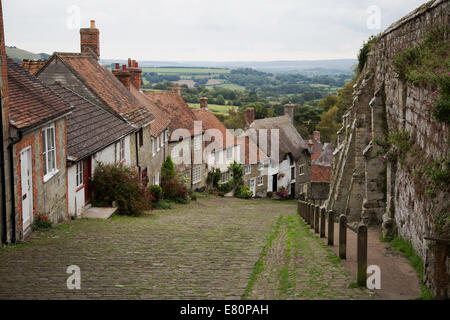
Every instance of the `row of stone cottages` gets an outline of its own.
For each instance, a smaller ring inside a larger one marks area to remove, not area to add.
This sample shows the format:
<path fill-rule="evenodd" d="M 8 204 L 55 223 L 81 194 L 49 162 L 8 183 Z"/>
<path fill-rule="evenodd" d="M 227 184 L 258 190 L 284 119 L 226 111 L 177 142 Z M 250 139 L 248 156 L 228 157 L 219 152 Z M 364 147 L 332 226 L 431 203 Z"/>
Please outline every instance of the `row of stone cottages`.
<path fill-rule="evenodd" d="M 188 154 L 191 159 L 208 145 L 209 151 L 199 164 L 182 163 L 176 168 L 185 175 L 193 190 L 204 189 L 208 171 L 220 168 L 223 172 L 222 183 L 232 178 L 226 169 L 235 159 L 244 165 L 244 180 L 255 196 L 264 196 L 270 191 L 276 191 L 281 187 L 286 187 L 293 196 L 308 192 L 311 168 L 310 149 L 293 125 L 293 106 L 286 106 L 286 116 L 254 121 L 254 109 L 246 110 L 246 118 L 249 129 L 279 129 L 280 135 L 279 164 L 271 160 L 270 150 L 262 150 L 255 146 L 258 140 L 232 138 L 219 142 L 211 142 L 210 129 L 219 130 L 225 138 L 228 134 L 222 123 L 208 110 L 207 99 L 202 99 L 200 109 L 191 110 L 182 98 L 178 86 L 169 92 L 145 93 L 141 91 L 141 70 L 135 61 L 129 59 L 128 65 L 116 65 L 112 72 L 99 63 L 100 52 L 99 31 L 95 26 L 95 21 L 91 21 L 91 26 L 80 30 L 81 40 L 81 53 L 55 53 L 46 61 L 24 61 L 22 66 L 5 56 L 3 26 L 1 42 L 3 147 L 2 154 L 2 243 L 8 243 L 23 239 L 31 232 L 31 224 L 36 214 L 43 213 L 54 222 L 61 222 L 72 216 L 79 216 L 91 202 L 89 183 L 99 162 L 107 163 L 120 162 L 136 168 L 145 183 L 160 184 L 160 168 L 167 155 L 171 154 L 174 161 Z M 257 162 L 250 163 L 249 151 L 254 146 L 258 151 Z M 197 129 L 198 121 L 202 122 L 201 128 Z M 173 134 L 182 129 L 182 134 Z"/>

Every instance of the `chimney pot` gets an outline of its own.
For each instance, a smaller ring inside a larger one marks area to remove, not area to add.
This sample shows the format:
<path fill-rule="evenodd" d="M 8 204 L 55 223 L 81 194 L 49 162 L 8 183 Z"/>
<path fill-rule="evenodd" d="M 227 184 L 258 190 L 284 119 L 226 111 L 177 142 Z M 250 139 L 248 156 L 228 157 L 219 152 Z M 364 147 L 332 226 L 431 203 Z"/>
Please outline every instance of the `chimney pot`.
<path fill-rule="evenodd" d="M 90 23 L 90 27 L 91 29 L 95 29 L 96 28 L 96 24 L 95 20 L 91 20 Z"/>
<path fill-rule="evenodd" d="M 125 64 L 122 66 L 122 70 L 125 71 L 127 70 L 127 66 Z"/>
<path fill-rule="evenodd" d="M 131 68 L 132 66 L 132 62 L 130 58 L 128 60 L 128 67 Z"/>
<path fill-rule="evenodd" d="M 136 64 L 136 68 L 140 67 L 139 66 L 137 61 Z"/>
<path fill-rule="evenodd" d="M 320 142 L 320 132 L 318 131 L 314 131 L 313 134 L 314 140 L 317 140 L 315 141 Z"/>
<path fill-rule="evenodd" d="M 253 108 L 247 108 L 245 111 L 245 120 L 247 124 L 247 125 L 251 125 L 254 122 L 255 118 L 255 109 Z"/>
<path fill-rule="evenodd" d="M 120 64 L 118 63 L 115 64 L 115 69 L 120 69 Z"/>
<path fill-rule="evenodd" d="M 207 97 L 204 97 L 200 98 L 200 103 L 201 109 L 209 110 L 208 109 L 208 99 Z"/>
<path fill-rule="evenodd" d="M 100 31 L 96 28 L 95 24 L 95 20 L 91 20 L 90 28 L 81 28 L 80 31 L 80 41 L 81 53 L 86 53 L 90 54 L 94 53 L 97 59 L 99 59 L 100 55 L 100 42 L 99 37 Z"/>

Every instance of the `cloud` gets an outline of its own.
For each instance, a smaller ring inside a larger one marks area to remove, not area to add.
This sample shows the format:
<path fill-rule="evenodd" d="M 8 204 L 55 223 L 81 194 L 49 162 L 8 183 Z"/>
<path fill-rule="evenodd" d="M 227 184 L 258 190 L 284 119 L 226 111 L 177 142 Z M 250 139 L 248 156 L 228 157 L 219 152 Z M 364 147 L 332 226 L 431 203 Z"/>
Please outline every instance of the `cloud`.
<path fill-rule="evenodd" d="M 88 26 L 90 18 L 95 19 L 101 31 L 101 53 L 103 58 L 126 58 L 131 57 L 142 60 L 260 60 L 354 58 L 363 41 L 373 34 L 379 32 L 424 2 L 417 0 L 352 0 L 344 1 L 320 0 L 315 1 L 297 0 L 159 0 L 145 1 L 129 0 L 125 1 L 111 0 L 88 1 L 84 0 L 16 0 L 3 2 L 6 42 L 34 52 L 79 51 L 79 31 L 67 28 L 68 10 L 70 6 L 79 6 L 82 26 Z M 373 5 L 379 6 L 381 15 L 381 30 L 371 30 L 367 28 L 367 8 Z"/>

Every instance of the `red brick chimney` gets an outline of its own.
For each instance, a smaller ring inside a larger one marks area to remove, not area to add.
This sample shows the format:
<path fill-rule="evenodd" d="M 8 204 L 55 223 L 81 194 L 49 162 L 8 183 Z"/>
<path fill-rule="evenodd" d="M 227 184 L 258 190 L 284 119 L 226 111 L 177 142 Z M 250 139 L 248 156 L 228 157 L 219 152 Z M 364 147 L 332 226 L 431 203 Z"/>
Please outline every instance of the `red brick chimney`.
<path fill-rule="evenodd" d="M 81 46 L 81 53 L 86 53 L 95 54 L 98 60 L 100 57 L 100 50 L 99 33 L 100 35 L 99 29 L 97 29 L 95 24 L 95 20 L 91 20 L 90 24 L 90 28 L 81 28 L 80 30 Z"/>
<path fill-rule="evenodd" d="M 255 120 L 255 109 L 253 108 L 247 108 L 245 111 L 245 120 L 247 124 L 247 125 L 251 125 Z"/>
<path fill-rule="evenodd" d="M 206 97 L 201 97 L 200 100 L 200 105 L 201 109 L 209 110 L 208 109 L 208 98 Z"/>
<path fill-rule="evenodd" d="M 313 134 L 313 139 L 320 143 L 320 132 L 318 131 L 314 131 Z"/>
<path fill-rule="evenodd" d="M 132 76 L 126 65 L 123 65 L 121 69 L 120 66 L 117 62 L 116 64 L 116 68 L 112 70 L 113 75 L 115 75 L 120 82 L 128 89 L 130 89 L 131 81 Z"/>
<path fill-rule="evenodd" d="M 131 75 L 131 80 L 135 87 L 139 89 L 141 89 L 142 85 L 141 77 L 142 71 L 143 70 L 138 67 L 138 63 L 134 60 L 128 59 L 128 68 Z"/>
<path fill-rule="evenodd" d="M 35 75 L 39 70 L 46 62 L 46 60 L 39 60 L 23 59 L 22 62 L 22 66 L 29 71 L 30 74 Z"/>

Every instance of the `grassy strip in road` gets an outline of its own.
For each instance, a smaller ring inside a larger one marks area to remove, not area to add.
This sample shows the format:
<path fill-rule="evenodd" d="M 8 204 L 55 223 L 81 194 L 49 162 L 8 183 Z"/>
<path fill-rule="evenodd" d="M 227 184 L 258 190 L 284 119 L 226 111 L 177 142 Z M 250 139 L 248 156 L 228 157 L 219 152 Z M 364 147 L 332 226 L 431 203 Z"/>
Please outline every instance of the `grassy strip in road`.
<path fill-rule="evenodd" d="M 294 224 L 294 220 L 292 216 L 288 216 L 283 222 L 287 224 L 288 234 L 287 232 L 286 251 L 285 250 L 286 258 L 286 262 L 284 266 L 280 271 L 280 280 L 279 278 L 280 285 L 279 290 L 281 296 L 289 294 L 290 290 L 294 288 L 296 284 L 296 280 L 295 265 L 291 268 L 291 264 L 293 247 L 293 243 L 296 233 L 296 229 Z"/>
<path fill-rule="evenodd" d="M 280 224 L 281 224 L 283 220 L 282 214 L 277 221 L 275 226 L 270 233 L 266 244 L 262 251 L 259 259 L 255 264 L 254 268 L 249 281 L 242 297 L 243 301 L 247 299 L 259 274 L 264 271 L 264 261 L 263 263 L 264 258 L 267 254 L 268 249 L 271 247 L 274 240 L 277 236 L 279 232 L 280 228 Z"/>

